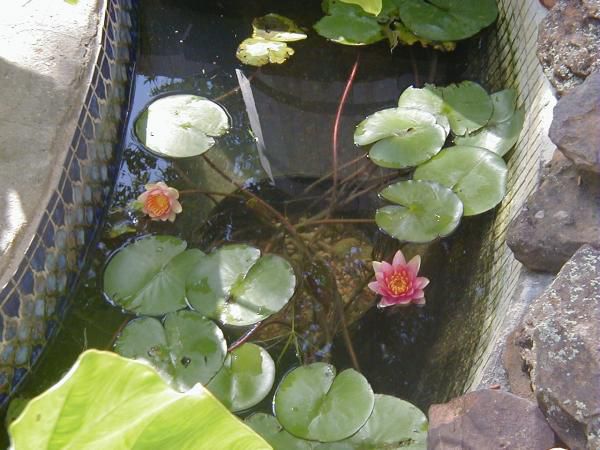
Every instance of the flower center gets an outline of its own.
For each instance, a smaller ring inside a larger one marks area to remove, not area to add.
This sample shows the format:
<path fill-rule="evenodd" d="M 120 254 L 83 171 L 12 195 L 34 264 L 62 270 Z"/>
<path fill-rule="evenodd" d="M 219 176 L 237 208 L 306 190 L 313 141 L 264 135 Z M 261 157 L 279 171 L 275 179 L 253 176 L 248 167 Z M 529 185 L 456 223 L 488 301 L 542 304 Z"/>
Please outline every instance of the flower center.
<path fill-rule="evenodd" d="M 145 206 L 151 216 L 159 217 L 165 214 L 169 211 L 170 207 L 170 200 L 168 196 L 162 193 L 158 193 L 156 194 L 148 196 Z"/>
<path fill-rule="evenodd" d="M 395 295 L 401 295 L 407 293 L 411 286 L 410 278 L 406 270 L 400 270 L 391 275 L 387 282 L 389 290 Z"/>

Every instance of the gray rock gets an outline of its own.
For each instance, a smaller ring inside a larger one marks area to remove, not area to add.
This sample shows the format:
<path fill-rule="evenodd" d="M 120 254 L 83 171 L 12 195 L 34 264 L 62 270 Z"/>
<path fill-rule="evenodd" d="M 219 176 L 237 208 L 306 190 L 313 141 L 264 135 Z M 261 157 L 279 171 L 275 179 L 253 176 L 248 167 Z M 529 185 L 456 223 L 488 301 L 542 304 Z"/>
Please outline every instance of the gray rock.
<path fill-rule="evenodd" d="M 574 162 L 579 169 L 600 173 L 600 122 L 600 71 L 590 75 L 583 84 L 575 88 L 559 100 L 554 110 L 554 118 L 548 134 L 551 139 L 565 156 Z"/>
<path fill-rule="evenodd" d="M 541 23 L 538 34 L 538 57 L 546 75 L 557 90 L 559 95 L 563 95 L 575 86 L 581 83 L 591 73 L 600 69 L 600 0 L 559 0 Z"/>
<path fill-rule="evenodd" d="M 555 445 L 555 436 L 535 403 L 503 391 L 486 389 L 469 393 L 444 404 L 432 405 L 429 410 L 428 450 L 494 450 L 498 449 L 523 450 L 547 450 Z"/>
<path fill-rule="evenodd" d="M 600 450 L 600 250 L 589 246 L 583 246 L 563 268 L 548 289 L 535 301 L 518 332 L 516 342 L 519 347 L 524 366 L 529 375 L 539 405 L 556 434 L 573 450 Z"/>
<path fill-rule="evenodd" d="M 523 209 L 508 227 L 507 243 L 518 260 L 531 270 L 556 273 L 562 266 L 583 244 L 590 243 L 600 245 L 600 177 L 589 172 L 580 172 L 566 159 L 552 162 L 539 189 L 529 197 Z"/>

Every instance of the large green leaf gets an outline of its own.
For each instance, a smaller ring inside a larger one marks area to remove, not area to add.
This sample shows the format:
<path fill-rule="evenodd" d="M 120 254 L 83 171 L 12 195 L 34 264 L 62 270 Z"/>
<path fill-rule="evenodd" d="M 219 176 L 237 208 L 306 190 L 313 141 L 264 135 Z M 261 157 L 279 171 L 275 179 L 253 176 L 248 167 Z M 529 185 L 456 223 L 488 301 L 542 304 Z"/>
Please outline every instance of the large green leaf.
<path fill-rule="evenodd" d="M 435 116 L 438 124 L 443 127 L 447 136 L 450 131 L 450 125 L 448 119 L 443 112 L 444 103 L 442 89 L 431 84 L 427 84 L 422 88 L 415 88 L 411 86 L 404 90 L 399 98 L 398 105 L 399 107 L 416 109 L 428 112 Z"/>
<path fill-rule="evenodd" d="M 442 88 L 442 93 L 444 101 L 442 113 L 447 116 L 453 133 L 460 136 L 470 133 L 479 129 L 486 125 L 490 119 L 493 111 L 493 106 L 491 98 L 485 90 L 479 84 L 469 81 L 464 81 L 457 84 L 453 84 Z"/>
<path fill-rule="evenodd" d="M 416 169 L 413 175 L 414 179 L 434 181 L 452 189 L 464 204 L 464 216 L 470 216 L 482 213 L 495 207 L 504 198 L 506 191 L 507 166 L 501 157 L 492 152 L 478 147 L 460 146 L 447 148 L 432 159 Z"/>
<path fill-rule="evenodd" d="M 150 150 L 162 156 L 173 158 L 180 158 L 200 155 L 212 147 L 215 142 L 214 137 L 221 136 L 229 130 L 229 117 L 222 107 L 206 98 L 195 95 L 183 94 L 174 94 L 159 98 L 151 103 L 135 122 L 135 132 L 138 139 Z"/>
<path fill-rule="evenodd" d="M 315 363 L 310 365 L 298 367 L 286 375 L 279 385 L 274 400 L 274 411 L 278 420 L 289 433 L 305 439 L 329 442 L 344 439 L 353 434 L 364 425 L 373 410 L 374 394 L 367 380 L 359 373 L 350 368 L 337 375 L 334 367 L 324 363 Z"/>
<path fill-rule="evenodd" d="M 295 276 L 291 265 L 284 259 L 275 255 L 265 255 L 261 257 L 258 249 L 245 245 L 225 245 L 204 259 L 189 274 L 187 285 L 187 297 L 192 307 L 203 314 L 227 324 L 244 326 L 255 323 L 281 310 L 291 298 L 295 289 Z"/>
<path fill-rule="evenodd" d="M 104 272 L 104 292 L 111 301 L 126 310 L 141 314 L 152 315 L 159 315 L 186 307 L 185 284 L 189 271 L 205 256 L 200 250 L 194 249 L 185 251 L 187 244 L 178 238 L 167 236 L 150 236 L 135 241 L 121 249 L 111 258 Z"/>
<path fill-rule="evenodd" d="M 381 12 L 382 8 L 382 0 L 342 0 L 343 2 L 353 4 L 359 5 L 364 11 L 375 16 L 376 16 Z"/>
<path fill-rule="evenodd" d="M 287 432 L 281 425 L 274 416 L 264 413 L 255 413 L 245 419 L 245 423 L 260 435 L 272 446 L 274 450 L 312 450 L 317 443 L 298 438 Z"/>
<path fill-rule="evenodd" d="M 197 383 L 207 384 L 221 369 L 226 358 L 227 346 L 222 332 L 214 323 L 195 312 L 186 310 L 168 314 L 164 321 L 164 327 L 157 319 L 146 317 L 135 319 L 127 324 L 115 343 L 115 351 L 126 357 L 148 361 L 158 370 L 178 389 L 185 390 L 190 388 Z"/>
<path fill-rule="evenodd" d="M 250 343 L 246 343 L 228 354 L 222 368 L 206 387 L 224 404 L 232 411 L 241 411 L 256 405 L 266 397 L 272 388 L 275 376 L 275 365 L 269 353 L 260 346 Z"/>
<path fill-rule="evenodd" d="M 185 393 L 173 391 L 152 368 L 144 363 L 123 358 L 113 353 L 90 350 L 81 355 L 75 364 L 59 383 L 31 401 L 20 416 L 9 428 L 13 450 L 45 449 L 50 450 L 76 449 L 81 450 L 174 449 L 189 450 L 201 448 L 212 449 L 224 448 L 234 450 L 262 450 L 271 448 L 263 439 L 236 418 L 207 391 L 200 384 Z"/>
<path fill-rule="evenodd" d="M 446 236 L 455 230 L 459 223 L 463 212 L 463 206 L 458 196 L 446 187 L 440 184 L 431 182 L 410 180 L 396 183 L 385 188 L 380 194 L 384 199 L 397 204 L 383 207 L 377 210 L 375 219 L 378 226 L 394 238 L 404 241 L 419 243 L 429 242 L 437 238 Z"/>
<path fill-rule="evenodd" d="M 367 13 L 358 6 L 346 3 L 336 0 L 328 0 L 324 2 L 324 9 L 327 14 L 314 25 L 314 29 L 322 36 L 335 42 L 348 45 L 364 45 L 373 43 L 381 40 L 385 38 L 381 26 L 375 17 Z"/>
<path fill-rule="evenodd" d="M 272 13 L 254 19 L 252 24 L 253 30 L 253 37 L 258 37 L 273 41 L 284 42 L 291 42 L 306 39 L 307 37 L 306 33 L 294 22 L 289 18 Z"/>
<path fill-rule="evenodd" d="M 495 0 L 395 0 L 399 8 L 400 17 L 403 23 L 418 36 L 435 41 L 454 41 L 467 38 L 475 34 L 495 21 L 498 11 Z"/>
<path fill-rule="evenodd" d="M 523 111 L 516 109 L 516 91 L 513 89 L 508 89 L 492 94 L 491 97 L 494 108 L 491 118 L 485 127 L 473 134 L 463 137 L 457 137 L 455 141 L 456 145 L 461 145 L 481 147 L 491 151 L 501 156 L 505 155 L 516 143 L 522 130 L 524 119 L 524 115 Z"/>

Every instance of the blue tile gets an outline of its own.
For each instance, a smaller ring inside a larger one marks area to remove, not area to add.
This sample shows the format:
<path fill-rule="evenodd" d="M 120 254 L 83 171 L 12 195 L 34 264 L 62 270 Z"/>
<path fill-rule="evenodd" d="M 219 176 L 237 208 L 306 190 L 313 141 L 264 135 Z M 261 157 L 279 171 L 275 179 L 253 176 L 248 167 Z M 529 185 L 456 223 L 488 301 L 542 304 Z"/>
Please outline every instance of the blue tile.
<path fill-rule="evenodd" d="M 0 313 L 0 337 L 4 336 L 3 335 L 4 325 L 4 319 L 2 315 Z"/>
<path fill-rule="evenodd" d="M 83 125 L 82 130 L 83 134 L 87 140 L 92 140 L 94 137 L 94 125 L 92 117 L 88 114 Z M 80 142 L 80 144 L 83 140 L 83 138 Z"/>
<path fill-rule="evenodd" d="M 92 95 L 89 103 L 88 104 L 88 108 L 89 112 L 93 118 L 98 119 L 100 115 L 99 110 L 99 108 L 97 100 L 96 95 Z"/>
<path fill-rule="evenodd" d="M 30 261 L 31 261 L 31 265 L 33 269 L 37 271 L 41 271 L 44 270 L 45 258 L 46 252 L 45 254 L 45 249 L 43 245 L 39 245 Z"/>
<path fill-rule="evenodd" d="M 107 56 L 110 60 L 114 60 L 114 52 L 112 46 L 112 44 L 108 39 L 105 44 L 105 49 L 104 47 Z"/>
<path fill-rule="evenodd" d="M 108 9 L 111 20 L 111 22 L 116 22 L 116 16 L 115 7 L 113 3 L 111 2 Z"/>
<path fill-rule="evenodd" d="M 100 99 L 106 99 L 106 90 L 104 82 L 101 78 L 99 80 L 96 86 L 96 96 Z"/>
<path fill-rule="evenodd" d="M 76 153 L 76 158 L 80 161 L 85 160 L 88 158 L 87 151 L 87 144 L 86 140 L 82 138 L 79 142 L 78 145 Z M 75 181 L 72 177 L 70 178 L 74 181 Z M 79 181 L 79 178 L 76 180 Z"/>
<path fill-rule="evenodd" d="M 58 192 L 55 191 L 51 197 L 48 203 L 46 210 L 48 213 L 53 210 L 53 209 L 57 203 L 59 198 Z"/>
<path fill-rule="evenodd" d="M 106 80 L 110 80 L 111 78 L 110 65 L 108 59 L 105 57 L 102 62 L 101 69 L 101 73 L 102 77 Z"/>
<path fill-rule="evenodd" d="M 64 207 L 62 201 L 58 201 L 55 207 L 54 211 L 52 215 L 52 220 L 56 226 L 63 226 L 64 224 L 64 218 L 65 214 Z"/>
<path fill-rule="evenodd" d="M 64 202 L 68 204 L 72 204 L 73 202 L 73 197 L 72 186 L 70 181 L 67 181 L 63 188 L 62 193 L 62 197 Z M 71 165 L 76 164 L 78 165 L 78 163 L 74 160 Z"/>
<path fill-rule="evenodd" d="M 17 368 L 14 372 L 12 383 L 12 388 L 14 389 L 19 383 L 23 378 L 27 372 L 27 368 Z"/>
<path fill-rule="evenodd" d="M 19 289 L 22 295 L 23 294 L 32 294 L 34 285 L 33 275 L 30 271 L 26 271 L 28 272 L 25 272 L 19 283 Z"/>
<path fill-rule="evenodd" d="M 54 236 L 55 230 L 51 222 L 48 222 L 45 229 L 42 237 L 44 245 L 48 248 L 50 247 L 54 247 Z"/>
<path fill-rule="evenodd" d="M 20 304 L 20 300 L 19 296 L 17 292 L 13 292 L 9 298 L 5 302 L 2 306 L 2 311 L 9 317 L 17 317 L 19 313 Z"/>
<path fill-rule="evenodd" d="M 3 299 L 7 298 L 12 291 L 14 287 L 14 284 L 12 280 L 9 280 L 7 284 L 2 291 L 1 293 L 0 291 L 0 303 Z"/>

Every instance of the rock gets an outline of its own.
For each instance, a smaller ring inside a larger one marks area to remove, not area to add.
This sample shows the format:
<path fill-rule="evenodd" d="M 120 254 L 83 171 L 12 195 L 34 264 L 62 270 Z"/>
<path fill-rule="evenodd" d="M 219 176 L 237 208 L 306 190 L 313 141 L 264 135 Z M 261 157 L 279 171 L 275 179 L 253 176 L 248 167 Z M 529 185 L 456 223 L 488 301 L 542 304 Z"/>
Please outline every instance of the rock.
<path fill-rule="evenodd" d="M 507 243 L 518 260 L 531 270 L 556 273 L 578 248 L 587 243 L 600 245 L 600 176 L 590 173 L 579 173 L 569 160 L 564 159 L 551 162 L 545 177 L 537 191 L 529 197 L 524 207 L 508 227 Z"/>
<path fill-rule="evenodd" d="M 562 269 L 548 289 L 534 302 L 520 329 L 517 341 L 539 405 L 556 434 L 573 450 L 589 449 L 600 450 L 600 250 L 587 245 L 582 247 Z"/>
<path fill-rule="evenodd" d="M 506 392 L 487 389 L 469 393 L 444 404 L 432 405 L 429 410 L 428 450 L 453 450 L 466 449 L 481 450 L 485 449 L 536 450 L 547 450 L 555 445 L 555 436 L 535 403 Z"/>
<path fill-rule="evenodd" d="M 559 100 L 554 110 L 554 117 L 549 132 L 550 138 L 563 154 L 575 163 L 579 169 L 600 173 L 600 119 L 600 70 L 590 75 L 583 84 L 575 88 Z"/>
<path fill-rule="evenodd" d="M 538 34 L 538 47 L 537 54 L 546 75 L 557 90 L 558 94 L 562 95 L 575 86 L 583 82 L 589 74 L 600 69 L 600 0 L 559 0 L 541 23 Z"/>

